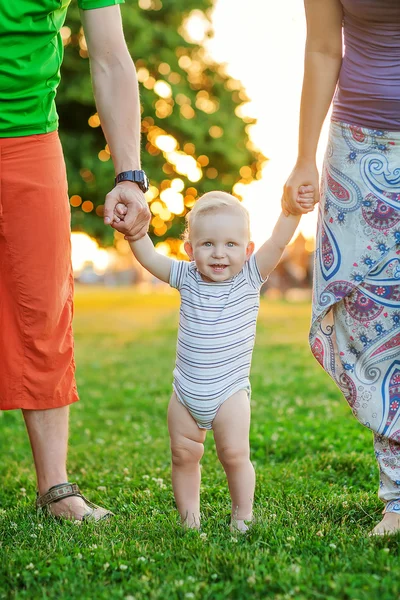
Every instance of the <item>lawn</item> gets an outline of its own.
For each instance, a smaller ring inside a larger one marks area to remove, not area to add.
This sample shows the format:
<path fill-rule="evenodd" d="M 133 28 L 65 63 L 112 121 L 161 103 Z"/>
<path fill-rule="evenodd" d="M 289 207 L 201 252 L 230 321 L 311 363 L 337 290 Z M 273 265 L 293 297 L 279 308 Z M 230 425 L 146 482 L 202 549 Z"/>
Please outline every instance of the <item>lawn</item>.
<path fill-rule="evenodd" d="M 180 529 L 170 484 L 170 462 L 166 418 L 174 357 L 178 302 L 176 292 L 138 293 L 129 289 L 106 290 L 83 288 L 77 290 L 75 319 L 77 375 L 81 399 L 71 410 L 70 476 L 92 500 L 110 508 L 118 515 L 110 523 L 78 525 L 37 517 L 34 507 L 35 483 L 27 438 L 20 412 L 0 413 L 0 598 L 115 599 L 207 599 L 211 600 L 259 598 L 307 600 L 315 599 L 390 600 L 399 598 L 400 582 L 399 538 L 370 539 L 366 534 L 379 519 L 381 507 L 376 494 L 378 474 L 373 453 L 371 433 L 357 423 L 336 388 L 312 358 L 307 347 L 308 305 L 262 301 L 252 373 L 253 413 L 251 437 L 252 457 L 257 472 L 256 523 L 247 536 L 232 535 L 229 530 L 229 497 L 223 472 L 216 458 L 212 436 L 208 436 L 202 474 L 202 533 Z"/>

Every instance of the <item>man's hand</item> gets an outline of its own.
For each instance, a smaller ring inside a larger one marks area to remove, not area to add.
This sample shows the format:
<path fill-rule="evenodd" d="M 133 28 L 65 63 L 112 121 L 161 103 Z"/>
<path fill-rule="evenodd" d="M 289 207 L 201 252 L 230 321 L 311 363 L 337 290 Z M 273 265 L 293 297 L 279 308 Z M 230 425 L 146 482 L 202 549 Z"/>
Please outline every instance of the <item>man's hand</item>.
<path fill-rule="evenodd" d="M 129 236 L 132 241 L 142 238 L 147 232 L 151 216 L 149 208 L 143 193 L 135 183 L 131 182 L 124 182 L 117 185 L 107 194 L 104 209 L 104 223 L 110 225 L 125 236 Z M 116 208 L 119 203 L 126 207 L 126 214 L 123 215 L 116 212 Z"/>
<path fill-rule="evenodd" d="M 285 184 L 282 199 L 282 211 L 287 217 L 289 214 L 296 215 L 304 214 L 310 210 L 306 209 L 299 204 L 300 195 L 305 194 L 312 193 L 314 205 L 319 201 L 319 176 L 317 168 L 314 163 L 307 163 L 303 164 L 297 164 Z"/>

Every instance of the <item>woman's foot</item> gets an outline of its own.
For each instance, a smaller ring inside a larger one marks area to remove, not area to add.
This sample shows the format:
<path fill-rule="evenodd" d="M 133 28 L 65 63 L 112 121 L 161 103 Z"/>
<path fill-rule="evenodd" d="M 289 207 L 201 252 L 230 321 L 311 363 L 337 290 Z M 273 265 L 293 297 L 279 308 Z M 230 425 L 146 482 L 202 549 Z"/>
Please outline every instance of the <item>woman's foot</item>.
<path fill-rule="evenodd" d="M 369 536 L 375 536 L 392 535 L 400 531 L 400 513 L 389 512 L 385 513 L 381 522 L 376 525 L 374 529 L 370 532 Z"/>

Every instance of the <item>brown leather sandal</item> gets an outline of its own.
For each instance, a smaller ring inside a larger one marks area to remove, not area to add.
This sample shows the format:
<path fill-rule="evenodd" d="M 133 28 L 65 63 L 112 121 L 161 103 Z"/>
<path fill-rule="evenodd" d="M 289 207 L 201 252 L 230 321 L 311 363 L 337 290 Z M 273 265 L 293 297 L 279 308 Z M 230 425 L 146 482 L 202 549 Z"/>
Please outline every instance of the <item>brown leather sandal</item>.
<path fill-rule="evenodd" d="M 41 496 L 38 495 L 36 501 L 36 506 L 37 510 L 47 510 L 49 514 L 53 516 L 49 508 L 50 505 L 63 499 L 74 496 L 82 498 L 84 501 L 92 510 L 82 517 L 82 521 L 96 521 L 96 522 L 107 519 L 115 515 L 112 512 L 96 505 L 83 496 L 77 484 L 68 482 L 52 486 L 46 493 Z"/>

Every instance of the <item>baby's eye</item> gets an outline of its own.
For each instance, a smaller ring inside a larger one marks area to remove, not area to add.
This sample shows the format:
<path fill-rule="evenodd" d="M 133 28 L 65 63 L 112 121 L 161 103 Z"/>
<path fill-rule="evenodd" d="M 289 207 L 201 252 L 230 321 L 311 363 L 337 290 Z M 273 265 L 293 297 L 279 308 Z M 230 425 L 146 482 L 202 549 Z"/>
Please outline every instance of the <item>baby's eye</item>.
<path fill-rule="evenodd" d="M 227 245 L 230 249 L 231 248 L 235 246 L 235 243 L 233 242 L 228 242 Z"/>
<path fill-rule="evenodd" d="M 212 245 L 212 243 L 210 242 L 205 242 L 204 241 L 203 246 L 207 247 L 211 247 Z"/>

